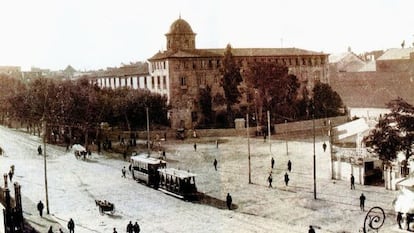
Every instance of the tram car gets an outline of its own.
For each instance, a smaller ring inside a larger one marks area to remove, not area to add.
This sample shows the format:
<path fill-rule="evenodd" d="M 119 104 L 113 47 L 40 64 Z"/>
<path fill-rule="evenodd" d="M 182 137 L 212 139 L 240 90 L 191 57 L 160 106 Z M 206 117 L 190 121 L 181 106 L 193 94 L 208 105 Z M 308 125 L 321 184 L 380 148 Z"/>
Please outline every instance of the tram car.
<path fill-rule="evenodd" d="M 160 177 L 158 189 L 163 192 L 182 199 L 187 200 L 193 200 L 197 199 L 197 190 L 195 182 L 195 178 L 196 174 L 192 173 L 186 171 L 173 168 L 159 168 L 158 171 Z"/>
<path fill-rule="evenodd" d="M 132 156 L 131 159 L 131 170 L 133 179 L 146 184 L 147 186 L 151 186 L 158 189 L 159 179 L 158 169 L 167 167 L 166 166 L 166 161 L 159 159 L 149 157 L 145 155 L 140 155 L 136 156 Z"/>

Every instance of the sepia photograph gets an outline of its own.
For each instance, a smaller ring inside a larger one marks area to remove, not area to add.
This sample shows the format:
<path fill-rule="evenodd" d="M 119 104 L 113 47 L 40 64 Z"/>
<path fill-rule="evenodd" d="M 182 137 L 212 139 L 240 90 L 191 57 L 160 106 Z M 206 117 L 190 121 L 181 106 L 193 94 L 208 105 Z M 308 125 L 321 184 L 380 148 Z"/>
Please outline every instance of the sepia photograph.
<path fill-rule="evenodd" d="M 364 233 L 373 232 L 394 233 L 414 231 L 414 25 L 413 2 L 408 0 L 334 0 L 289 0 L 225 1 L 155 0 L 151 1 L 115 0 L 17 0 L 1 2 L 0 27 L 0 148 L 0 233 L 234 233 Z"/>

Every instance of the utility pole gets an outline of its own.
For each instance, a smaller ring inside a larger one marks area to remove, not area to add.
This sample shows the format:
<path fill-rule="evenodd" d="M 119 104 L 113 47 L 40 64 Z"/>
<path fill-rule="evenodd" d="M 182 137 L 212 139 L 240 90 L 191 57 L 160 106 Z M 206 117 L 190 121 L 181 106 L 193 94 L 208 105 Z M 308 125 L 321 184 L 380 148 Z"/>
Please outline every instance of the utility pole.
<path fill-rule="evenodd" d="M 285 136 L 286 150 L 286 155 L 288 155 L 288 147 L 287 132 L 287 120 L 285 120 Z"/>
<path fill-rule="evenodd" d="M 246 130 L 248 146 L 248 161 L 249 183 L 249 184 L 253 183 L 251 181 L 251 166 L 250 149 L 250 145 L 249 128 L 249 115 L 247 112 L 246 117 L 246 122 L 247 120 L 246 127 L 247 125 Z"/>
<path fill-rule="evenodd" d="M 271 131 L 270 124 L 271 126 L 270 121 L 270 112 L 268 109 L 267 113 L 268 125 L 268 138 L 270 151 L 271 153 Z"/>
<path fill-rule="evenodd" d="M 313 126 L 313 172 L 314 190 L 314 197 L 315 201 L 317 199 L 316 194 L 316 164 L 315 147 L 315 114 L 314 116 L 315 108 L 313 104 L 312 122 Z"/>
<path fill-rule="evenodd" d="M 47 123 L 44 119 L 42 123 L 44 124 L 43 129 L 43 145 L 44 169 L 45 187 L 46 205 L 47 214 L 51 213 L 50 212 L 49 209 L 48 192 L 47 175 L 47 163 L 46 159 L 47 155 L 46 150 L 46 143 L 47 127 Z"/>
<path fill-rule="evenodd" d="M 149 111 L 148 107 L 146 107 L 146 111 L 147 125 L 147 142 L 148 158 L 150 155 L 150 137 L 149 122 Z"/>

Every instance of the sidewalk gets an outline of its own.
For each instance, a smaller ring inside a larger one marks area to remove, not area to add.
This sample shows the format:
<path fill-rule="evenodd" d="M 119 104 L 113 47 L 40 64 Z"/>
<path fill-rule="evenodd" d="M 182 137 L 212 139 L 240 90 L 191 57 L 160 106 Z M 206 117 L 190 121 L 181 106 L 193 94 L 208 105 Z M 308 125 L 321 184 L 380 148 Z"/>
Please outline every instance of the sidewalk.
<path fill-rule="evenodd" d="M 48 231 L 50 226 L 52 226 L 53 232 L 59 232 L 59 228 L 61 228 L 64 232 L 68 232 L 68 230 L 64 227 L 51 215 L 46 214 L 46 210 L 44 210 L 43 215 L 41 218 L 37 209 L 37 203 L 34 203 L 29 199 L 23 195 L 22 196 L 22 202 L 23 214 L 24 218 L 28 224 L 29 224 L 39 232 L 43 233 Z"/>

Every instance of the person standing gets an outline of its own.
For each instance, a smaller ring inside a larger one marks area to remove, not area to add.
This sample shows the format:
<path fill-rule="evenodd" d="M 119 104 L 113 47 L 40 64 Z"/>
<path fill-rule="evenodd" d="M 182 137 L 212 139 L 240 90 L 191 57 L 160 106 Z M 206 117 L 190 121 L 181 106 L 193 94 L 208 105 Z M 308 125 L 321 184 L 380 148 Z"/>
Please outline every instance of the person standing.
<path fill-rule="evenodd" d="M 53 233 L 53 230 L 51 225 L 48 231 L 48 233 Z"/>
<path fill-rule="evenodd" d="M 366 198 L 363 193 L 361 193 L 360 200 L 360 207 L 362 211 L 364 211 L 364 207 Z"/>
<path fill-rule="evenodd" d="M 287 173 L 287 171 L 284 176 L 285 185 L 288 186 L 289 178 L 289 177 Z"/>
<path fill-rule="evenodd" d="M 232 198 L 228 192 L 226 199 L 226 203 L 229 210 L 231 210 L 232 200 Z"/>
<path fill-rule="evenodd" d="M 194 151 L 198 150 L 197 149 L 197 144 L 195 142 L 193 146 L 194 147 Z"/>
<path fill-rule="evenodd" d="M 402 214 L 403 213 L 399 212 L 397 214 L 397 222 L 400 230 L 401 229 L 402 229 L 401 223 L 402 219 Z"/>
<path fill-rule="evenodd" d="M 13 172 L 11 169 L 8 174 L 10 181 L 11 183 L 12 181 L 13 176 Z"/>
<path fill-rule="evenodd" d="M 131 220 L 127 225 L 126 230 L 127 233 L 133 233 L 133 225 Z"/>
<path fill-rule="evenodd" d="M 122 169 L 122 177 L 126 178 L 125 173 L 126 175 L 126 170 L 125 165 Z"/>
<path fill-rule="evenodd" d="M 74 233 L 75 224 L 72 218 L 70 218 L 70 220 L 68 222 L 67 226 L 69 230 L 69 233 Z"/>
<path fill-rule="evenodd" d="M 271 159 L 271 167 L 273 170 L 275 162 L 275 161 L 273 157 Z"/>
<path fill-rule="evenodd" d="M 116 228 L 113 228 L 113 233 L 118 233 L 116 230 Z"/>
<path fill-rule="evenodd" d="M 44 206 L 42 202 L 40 200 L 39 203 L 37 205 L 37 209 L 39 212 L 40 217 L 42 217 L 43 213 L 43 210 Z"/>
<path fill-rule="evenodd" d="M 133 229 L 134 233 L 140 233 L 140 227 L 138 223 L 136 221 L 133 227 Z"/>
<path fill-rule="evenodd" d="M 269 188 L 272 188 L 272 173 L 270 173 L 268 177 Z"/>
<path fill-rule="evenodd" d="M 326 143 L 324 142 L 322 146 L 323 148 L 324 153 L 325 152 L 327 147 Z"/>
<path fill-rule="evenodd" d="M 355 191 L 355 184 L 354 186 L 355 180 L 355 179 L 352 173 L 351 175 L 350 181 L 351 183 L 351 190 L 354 189 Z"/>
<path fill-rule="evenodd" d="M 42 155 L 42 150 L 41 145 L 39 145 L 37 151 L 38 151 L 38 155 Z"/>
<path fill-rule="evenodd" d="M 291 172 L 292 164 L 293 163 L 289 160 L 287 164 L 288 171 Z"/>
<path fill-rule="evenodd" d="M 308 233 L 315 233 L 315 230 L 314 229 L 310 224 L 309 228 Z"/>
<path fill-rule="evenodd" d="M 216 159 L 215 158 L 213 164 L 216 171 L 217 171 L 217 163 L 218 163 Z"/>

